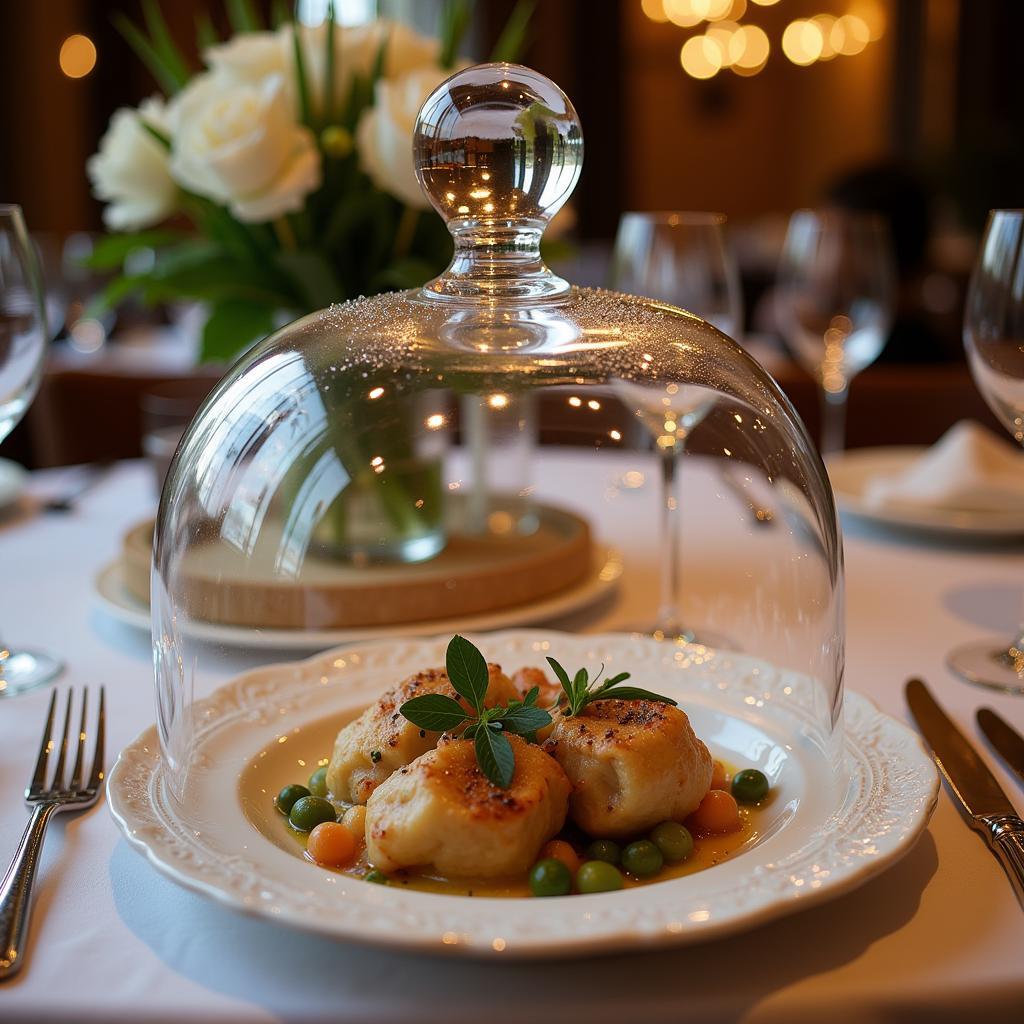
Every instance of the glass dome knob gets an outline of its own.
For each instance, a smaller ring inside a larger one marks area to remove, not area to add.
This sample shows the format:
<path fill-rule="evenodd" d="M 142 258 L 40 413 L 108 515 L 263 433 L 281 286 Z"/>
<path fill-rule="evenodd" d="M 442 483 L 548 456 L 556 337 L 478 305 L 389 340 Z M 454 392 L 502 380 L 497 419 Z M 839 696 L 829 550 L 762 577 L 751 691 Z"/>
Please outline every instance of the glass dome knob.
<path fill-rule="evenodd" d="M 414 160 L 418 178 L 426 196 L 447 223 L 455 241 L 455 256 L 448 270 L 424 289 L 431 298 L 466 299 L 537 300 L 565 295 L 570 285 L 550 272 L 541 259 L 538 245 L 545 227 L 571 194 L 580 174 L 584 147 L 579 119 L 568 97 L 551 80 L 528 68 L 510 63 L 492 63 L 465 68 L 441 84 L 425 101 L 418 115 L 414 137 Z"/>

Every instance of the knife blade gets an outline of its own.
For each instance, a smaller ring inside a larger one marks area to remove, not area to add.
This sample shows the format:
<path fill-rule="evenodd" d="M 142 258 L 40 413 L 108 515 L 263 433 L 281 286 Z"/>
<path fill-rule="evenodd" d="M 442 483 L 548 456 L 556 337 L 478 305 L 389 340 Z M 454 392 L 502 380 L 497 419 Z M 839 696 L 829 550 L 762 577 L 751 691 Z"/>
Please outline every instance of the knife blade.
<path fill-rule="evenodd" d="M 905 686 L 906 700 L 923 736 L 931 748 L 936 762 L 969 826 L 980 833 L 1003 867 L 1024 910 L 1024 824 L 999 784 L 972 746 L 939 706 L 921 679 L 910 679 Z"/>
<path fill-rule="evenodd" d="M 984 707 L 977 711 L 976 718 L 979 726 L 986 737 L 1020 781 L 1024 784 L 1024 738 L 992 708 Z"/>

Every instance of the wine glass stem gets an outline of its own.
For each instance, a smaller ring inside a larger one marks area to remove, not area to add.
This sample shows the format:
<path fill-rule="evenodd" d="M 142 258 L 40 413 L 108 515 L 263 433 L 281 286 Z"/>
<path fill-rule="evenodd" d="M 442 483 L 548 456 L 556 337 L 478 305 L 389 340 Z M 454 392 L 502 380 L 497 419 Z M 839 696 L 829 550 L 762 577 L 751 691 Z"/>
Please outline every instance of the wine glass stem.
<path fill-rule="evenodd" d="M 849 383 L 844 383 L 840 389 L 827 389 L 821 386 L 822 406 L 821 435 L 820 452 L 823 457 L 843 451 L 845 444 L 845 432 L 847 405 L 849 390 Z"/>
<path fill-rule="evenodd" d="M 665 636 L 680 635 L 681 625 L 678 603 L 680 576 L 680 536 L 678 510 L 677 482 L 681 444 L 677 443 L 671 447 L 661 449 L 661 534 L 660 603 L 658 615 L 658 626 Z"/>

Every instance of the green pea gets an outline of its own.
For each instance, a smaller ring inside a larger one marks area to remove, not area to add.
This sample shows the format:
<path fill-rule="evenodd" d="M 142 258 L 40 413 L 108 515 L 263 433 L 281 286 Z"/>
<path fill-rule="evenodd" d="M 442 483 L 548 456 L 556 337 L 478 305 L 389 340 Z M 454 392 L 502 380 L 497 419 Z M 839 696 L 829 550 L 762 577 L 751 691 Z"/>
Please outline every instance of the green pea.
<path fill-rule="evenodd" d="M 770 788 L 767 778 L 763 773 L 755 769 L 746 769 L 736 774 L 732 781 L 731 792 L 738 802 L 750 804 L 757 803 L 766 797 Z"/>
<path fill-rule="evenodd" d="M 334 806 L 326 799 L 311 795 L 307 795 L 298 799 L 293 805 L 289 814 L 289 819 L 291 826 L 300 831 L 308 832 L 321 823 L 336 820 L 336 814 Z"/>
<path fill-rule="evenodd" d="M 308 781 L 308 787 L 311 794 L 318 797 L 327 797 L 327 785 L 326 778 L 327 768 L 324 766 L 317 769 L 310 777 Z"/>
<path fill-rule="evenodd" d="M 379 870 L 374 868 L 369 871 L 363 876 L 363 880 L 374 884 L 389 885 L 389 878 L 382 872 Z"/>
<path fill-rule="evenodd" d="M 659 873 L 665 860 L 659 847 L 649 840 L 639 840 L 629 844 L 622 852 L 622 866 L 624 870 L 638 878 L 647 878 Z"/>
<path fill-rule="evenodd" d="M 683 825 L 673 821 L 665 821 L 654 828 L 650 834 L 650 840 L 658 847 L 666 863 L 675 863 L 684 861 L 691 856 L 694 846 L 694 840 L 688 829 Z"/>
<path fill-rule="evenodd" d="M 614 865 L 620 864 L 621 852 L 619 845 L 612 840 L 604 839 L 596 839 L 589 844 L 584 852 L 587 860 L 602 861 Z"/>
<path fill-rule="evenodd" d="M 570 894 L 572 883 L 572 877 L 568 867 L 563 861 L 553 858 L 540 859 L 529 872 L 529 882 L 532 894 L 539 897 L 560 896 Z"/>
<path fill-rule="evenodd" d="M 576 885 L 579 892 L 583 894 L 588 894 L 618 890 L 623 888 L 624 882 L 622 875 L 615 866 L 604 861 L 590 860 L 582 864 L 576 873 Z"/>
<path fill-rule="evenodd" d="M 310 790 L 304 786 L 296 784 L 290 784 L 282 788 L 275 800 L 275 806 L 283 815 L 289 815 L 295 803 L 300 799 L 310 795 Z"/>

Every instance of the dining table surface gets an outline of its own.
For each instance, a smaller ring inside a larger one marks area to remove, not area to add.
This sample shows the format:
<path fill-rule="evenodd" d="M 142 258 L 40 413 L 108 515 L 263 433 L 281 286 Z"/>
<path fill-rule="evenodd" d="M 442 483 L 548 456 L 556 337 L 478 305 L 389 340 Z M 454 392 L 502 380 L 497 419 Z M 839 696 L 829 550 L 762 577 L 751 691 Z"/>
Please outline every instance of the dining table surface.
<path fill-rule="evenodd" d="M 0 986 L 0 1021 L 206 1022 L 329 1021 L 387 1024 L 392 1022 L 653 1021 L 846 1022 L 1024 1020 L 1024 914 L 1002 869 L 943 789 L 928 827 L 900 860 L 850 893 L 705 944 L 548 961 L 473 960 L 372 948 L 289 930 L 227 909 L 166 879 L 128 844 L 103 801 L 83 813 L 62 815 L 51 826 L 39 871 L 27 959 L 21 971 Z M 922 677 L 987 762 L 1018 809 L 1024 809 L 1020 785 L 986 745 L 973 720 L 976 708 L 988 704 L 1024 731 L 1024 700 L 964 684 L 944 664 L 949 649 L 968 639 L 1011 635 L 1018 623 L 1024 579 L 1024 544 L 915 536 L 852 521 L 844 523 L 846 578 L 846 687 L 869 697 L 886 713 L 913 726 L 902 691 L 908 677 Z M 148 633 L 114 618 L 96 599 L 94 579 L 118 555 L 124 531 L 156 510 L 156 490 L 151 470 L 144 462 L 119 463 L 65 514 L 44 512 L 38 500 L 73 486 L 77 469 L 32 473 L 25 496 L 0 514 L 0 629 L 6 643 L 55 652 L 67 665 L 55 687 L 106 686 L 108 760 L 155 721 L 152 657 Z M 594 632 L 621 629 L 654 610 L 659 560 L 653 473 L 643 486 L 622 487 L 621 464 L 557 450 L 537 460 L 538 493 L 556 492 L 564 504 L 594 513 L 595 532 L 622 551 L 625 570 L 615 596 L 554 626 Z M 36 753 L 52 686 L 0 701 L 0 855 L 11 856 L 27 819 L 23 793 Z M 302 655 L 237 649 L 212 668 L 224 680 L 258 664 Z"/>

